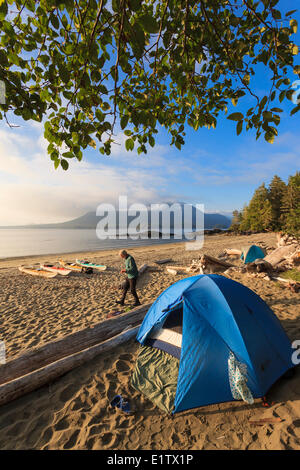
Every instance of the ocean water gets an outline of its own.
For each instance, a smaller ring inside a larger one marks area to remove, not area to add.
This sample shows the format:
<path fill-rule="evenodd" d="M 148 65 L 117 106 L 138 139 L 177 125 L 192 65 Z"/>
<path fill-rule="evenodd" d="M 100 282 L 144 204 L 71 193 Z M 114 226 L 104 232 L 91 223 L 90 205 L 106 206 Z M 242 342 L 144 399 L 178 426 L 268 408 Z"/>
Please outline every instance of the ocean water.
<path fill-rule="evenodd" d="M 0 259 L 23 256 L 40 255 L 92 251 L 124 248 L 132 246 L 143 246 L 178 242 L 181 240 L 174 238 L 167 240 L 161 239 L 157 240 L 151 239 L 137 240 L 133 240 L 129 238 L 125 240 L 99 240 L 96 236 L 96 231 L 93 229 L 0 229 Z"/>

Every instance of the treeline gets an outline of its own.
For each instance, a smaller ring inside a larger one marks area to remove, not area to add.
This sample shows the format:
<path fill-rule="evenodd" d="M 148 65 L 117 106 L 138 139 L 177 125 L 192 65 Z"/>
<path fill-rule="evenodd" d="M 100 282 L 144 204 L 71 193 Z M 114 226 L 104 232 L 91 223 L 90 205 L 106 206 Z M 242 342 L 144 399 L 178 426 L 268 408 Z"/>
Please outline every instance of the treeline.
<path fill-rule="evenodd" d="M 248 205 L 245 205 L 241 212 L 236 210 L 233 212 L 233 216 L 231 230 L 240 232 L 251 231 L 257 232 L 262 231 L 282 231 L 294 235 L 300 236 L 300 171 L 294 175 L 289 177 L 287 185 L 279 176 L 275 175 L 267 188 L 264 183 L 256 189 L 252 198 Z"/>

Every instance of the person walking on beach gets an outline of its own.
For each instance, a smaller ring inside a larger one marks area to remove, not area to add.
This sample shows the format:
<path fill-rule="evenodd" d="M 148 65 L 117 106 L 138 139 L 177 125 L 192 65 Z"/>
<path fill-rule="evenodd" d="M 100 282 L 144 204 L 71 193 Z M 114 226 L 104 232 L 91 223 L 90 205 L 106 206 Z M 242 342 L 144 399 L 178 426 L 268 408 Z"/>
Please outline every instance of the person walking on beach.
<path fill-rule="evenodd" d="M 121 300 L 116 302 L 117 304 L 124 305 L 125 300 L 127 292 L 129 289 L 135 300 L 134 306 L 141 305 L 138 296 L 136 292 L 136 285 L 138 274 L 138 270 L 134 258 L 125 251 L 127 250 L 121 250 L 119 253 L 120 257 L 125 260 L 125 269 L 121 269 L 121 273 L 127 273 L 127 278 L 124 284 L 123 289 L 123 294 Z"/>

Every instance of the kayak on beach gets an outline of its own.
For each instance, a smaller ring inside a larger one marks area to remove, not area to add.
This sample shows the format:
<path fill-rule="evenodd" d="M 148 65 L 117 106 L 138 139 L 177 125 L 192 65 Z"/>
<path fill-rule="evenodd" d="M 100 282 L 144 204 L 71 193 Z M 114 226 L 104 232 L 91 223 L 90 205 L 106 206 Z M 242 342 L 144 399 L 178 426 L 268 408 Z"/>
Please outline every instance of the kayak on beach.
<path fill-rule="evenodd" d="M 89 268 L 93 268 L 98 270 L 103 271 L 107 269 L 107 266 L 105 265 L 101 265 L 93 263 L 91 263 L 86 260 L 80 260 L 76 259 L 76 263 L 80 266 Z"/>
<path fill-rule="evenodd" d="M 51 272 L 44 269 L 40 266 L 19 266 L 18 268 L 21 272 L 32 275 L 44 277 L 48 278 L 52 278 L 56 276 L 57 274 L 57 272 Z"/>
<path fill-rule="evenodd" d="M 42 264 L 41 262 L 41 268 L 49 272 L 56 273 L 66 276 L 66 275 L 70 274 L 71 270 L 66 268 L 62 266 L 58 266 L 50 264 L 44 263 Z"/>
<path fill-rule="evenodd" d="M 71 263 L 60 259 L 59 261 L 60 265 L 67 269 L 72 270 L 70 271 L 82 272 L 82 267 L 75 263 Z"/>

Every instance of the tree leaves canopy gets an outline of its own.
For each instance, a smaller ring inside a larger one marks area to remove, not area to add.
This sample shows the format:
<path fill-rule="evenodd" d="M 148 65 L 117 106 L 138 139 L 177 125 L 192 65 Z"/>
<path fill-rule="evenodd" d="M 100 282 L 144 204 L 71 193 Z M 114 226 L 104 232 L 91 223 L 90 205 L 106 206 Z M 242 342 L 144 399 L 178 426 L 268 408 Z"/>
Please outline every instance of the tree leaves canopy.
<path fill-rule="evenodd" d="M 243 129 L 256 129 L 257 139 L 263 133 L 267 142 L 274 142 L 282 109 L 273 107 L 271 103 L 277 98 L 282 101 L 293 96 L 290 80 L 287 76 L 291 70 L 299 74 L 300 66 L 293 63 L 299 49 L 290 38 L 297 30 L 297 21 L 291 17 L 294 10 L 283 15 L 276 7 L 278 0 L 197 0 L 0 0 L 0 80 L 5 82 L 7 103 L 0 105 L 0 118 L 9 121 L 9 112 L 28 120 L 45 121 L 45 138 L 49 141 L 48 152 L 56 167 L 68 168 L 70 158 L 82 159 L 82 150 L 89 145 L 109 156 L 114 138 L 115 126 L 119 123 L 127 136 L 126 149 L 131 152 L 136 145 L 138 153 L 146 152 L 149 145 L 153 148 L 159 125 L 164 126 L 171 134 L 171 142 L 180 150 L 184 142 L 186 124 L 196 130 L 202 126 L 215 127 L 221 114 L 226 113 L 231 103 L 237 106 L 243 95 L 253 99 L 253 106 L 245 113 L 238 111 L 227 117 L 236 122 L 236 131 L 239 136 Z M 271 75 L 269 94 L 260 99 L 255 93 L 252 84 L 258 66 L 263 64 Z"/>

